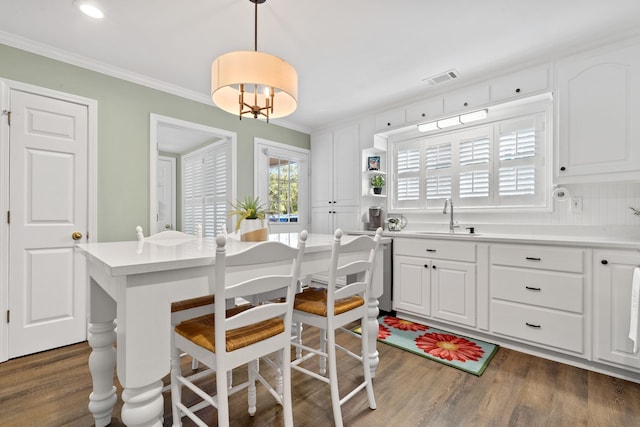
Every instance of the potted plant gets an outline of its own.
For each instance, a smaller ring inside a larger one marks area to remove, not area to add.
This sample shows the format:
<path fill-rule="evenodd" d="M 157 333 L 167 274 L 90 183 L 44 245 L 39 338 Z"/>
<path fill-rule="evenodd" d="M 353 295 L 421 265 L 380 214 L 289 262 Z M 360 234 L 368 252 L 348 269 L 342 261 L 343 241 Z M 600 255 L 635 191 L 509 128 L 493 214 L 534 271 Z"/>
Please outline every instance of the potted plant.
<path fill-rule="evenodd" d="M 385 180 L 383 176 L 381 175 L 375 175 L 370 178 L 370 183 L 373 188 L 374 195 L 375 194 L 381 194 L 382 192 L 382 188 L 385 184 Z"/>
<path fill-rule="evenodd" d="M 245 196 L 243 200 L 231 204 L 232 209 L 229 213 L 229 216 L 238 216 L 235 229 L 236 232 L 240 232 L 241 241 L 264 241 L 268 239 L 268 229 L 265 223 L 265 217 L 267 212 L 264 206 L 260 201 L 259 197 Z"/>

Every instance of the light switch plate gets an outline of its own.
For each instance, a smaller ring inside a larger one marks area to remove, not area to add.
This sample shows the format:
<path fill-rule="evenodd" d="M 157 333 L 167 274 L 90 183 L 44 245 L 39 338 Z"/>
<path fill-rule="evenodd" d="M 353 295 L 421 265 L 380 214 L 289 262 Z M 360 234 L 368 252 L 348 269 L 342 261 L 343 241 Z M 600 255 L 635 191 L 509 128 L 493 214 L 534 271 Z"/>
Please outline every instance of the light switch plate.
<path fill-rule="evenodd" d="M 570 208 L 571 212 L 577 214 L 582 213 L 583 204 L 582 202 L 582 198 L 580 197 L 571 197 L 571 201 Z"/>

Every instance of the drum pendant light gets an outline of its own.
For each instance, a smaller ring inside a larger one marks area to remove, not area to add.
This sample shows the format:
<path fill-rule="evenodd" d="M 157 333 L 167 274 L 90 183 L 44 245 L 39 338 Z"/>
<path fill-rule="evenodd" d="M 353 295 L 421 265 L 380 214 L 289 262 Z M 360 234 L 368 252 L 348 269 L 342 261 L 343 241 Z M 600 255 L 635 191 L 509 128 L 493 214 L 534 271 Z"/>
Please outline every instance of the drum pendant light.
<path fill-rule="evenodd" d="M 238 114 L 241 120 L 244 114 L 250 114 L 255 118 L 265 118 L 267 122 L 272 118 L 280 118 L 291 114 L 297 108 L 297 92 L 298 80 L 296 70 L 284 60 L 275 56 L 257 51 L 257 16 L 258 4 L 263 3 L 267 0 L 248 0 L 255 4 L 254 36 L 254 51 L 235 51 L 224 54 L 213 61 L 211 71 L 211 93 L 213 102 L 221 109 L 233 114 Z"/>

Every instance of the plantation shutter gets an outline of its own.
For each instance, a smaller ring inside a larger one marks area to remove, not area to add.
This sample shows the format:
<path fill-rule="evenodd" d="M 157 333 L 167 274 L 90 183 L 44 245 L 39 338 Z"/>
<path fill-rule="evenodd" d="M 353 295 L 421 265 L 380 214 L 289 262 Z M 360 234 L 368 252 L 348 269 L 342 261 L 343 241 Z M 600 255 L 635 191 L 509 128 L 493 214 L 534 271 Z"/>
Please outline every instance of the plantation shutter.
<path fill-rule="evenodd" d="M 198 224 L 202 225 L 203 236 L 215 236 L 226 224 L 228 208 L 227 204 L 230 189 L 228 144 L 224 141 L 211 145 L 183 157 L 183 186 L 184 190 L 183 199 L 183 233 L 196 234 Z"/>
<path fill-rule="evenodd" d="M 420 196 L 420 151 L 416 144 L 412 142 L 410 143 L 401 144 L 396 147 L 395 180 L 395 195 L 398 205 L 402 207 L 418 207 Z"/>
<path fill-rule="evenodd" d="M 489 170 L 491 157 L 491 139 L 486 135 L 476 137 L 460 141 L 459 146 L 459 164 L 460 168 L 459 179 L 459 196 L 461 199 L 468 198 L 488 198 L 490 195 L 490 174 Z"/>
<path fill-rule="evenodd" d="M 426 175 L 425 196 L 427 200 L 441 199 L 451 197 L 452 177 L 452 142 L 440 143 L 436 140 L 432 145 L 427 145 L 425 149 L 425 165 Z"/>
<path fill-rule="evenodd" d="M 527 196 L 532 196 L 536 194 L 536 124 L 534 119 L 511 121 L 501 125 L 499 133 L 499 159 L 498 184 L 500 197 Z"/>

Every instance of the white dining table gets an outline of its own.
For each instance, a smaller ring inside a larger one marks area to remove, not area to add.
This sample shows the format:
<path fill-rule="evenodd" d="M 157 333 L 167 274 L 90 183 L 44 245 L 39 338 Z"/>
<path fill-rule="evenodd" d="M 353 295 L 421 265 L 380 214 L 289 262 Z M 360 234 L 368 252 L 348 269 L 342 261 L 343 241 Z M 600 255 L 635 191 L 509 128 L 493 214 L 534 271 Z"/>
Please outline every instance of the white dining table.
<path fill-rule="evenodd" d="M 109 425 L 117 398 L 113 378 L 114 368 L 123 390 L 121 421 L 128 426 L 162 426 L 163 414 L 162 378 L 170 372 L 170 336 L 171 332 L 170 307 L 172 302 L 209 294 L 207 271 L 214 267 L 215 239 L 194 237 L 167 241 L 141 241 L 105 242 L 78 244 L 76 249 L 86 256 L 89 278 L 90 307 L 89 344 L 93 348 L 88 361 L 94 387 L 89 397 L 89 409 L 93 414 L 96 427 Z M 301 278 L 327 271 L 333 235 L 312 233 L 308 237 L 302 267 Z M 379 361 L 376 343 L 378 327 L 378 298 L 383 292 L 380 268 L 375 273 L 368 304 L 366 329 L 371 343 L 369 357 L 373 376 Z M 297 233 L 270 234 L 269 239 L 280 241 L 295 247 L 297 243 Z M 255 243 L 244 242 L 228 238 L 227 253 L 237 252 Z M 346 235 L 342 240 L 346 242 L 358 237 Z"/>

